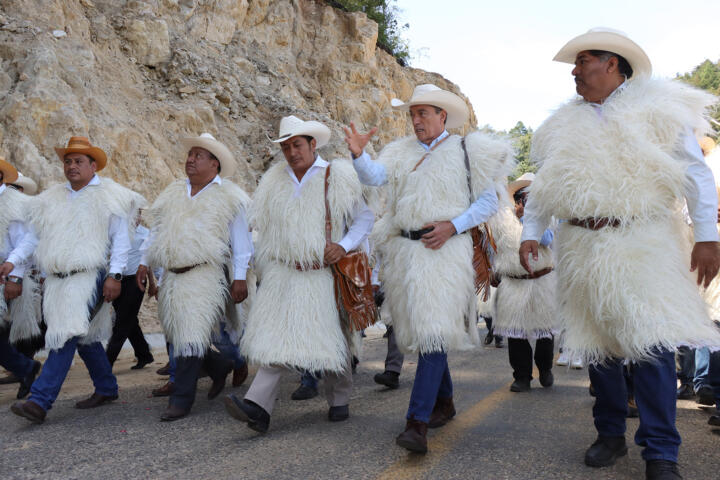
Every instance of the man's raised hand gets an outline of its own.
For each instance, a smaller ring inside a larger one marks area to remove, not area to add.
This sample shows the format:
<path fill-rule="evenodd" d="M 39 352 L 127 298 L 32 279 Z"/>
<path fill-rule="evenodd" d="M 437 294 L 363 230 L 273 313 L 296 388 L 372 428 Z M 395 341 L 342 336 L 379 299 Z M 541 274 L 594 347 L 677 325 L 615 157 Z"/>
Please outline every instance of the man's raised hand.
<path fill-rule="evenodd" d="M 378 127 L 373 127 L 368 133 L 362 134 L 358 132 L 353 122 L 350 123 L 350 128 L 343 127 L 346 136 L 345 140 L 351 153 L 356 157 L 360 156 L 364 150 L 371 137 L 378 131 Z"/>

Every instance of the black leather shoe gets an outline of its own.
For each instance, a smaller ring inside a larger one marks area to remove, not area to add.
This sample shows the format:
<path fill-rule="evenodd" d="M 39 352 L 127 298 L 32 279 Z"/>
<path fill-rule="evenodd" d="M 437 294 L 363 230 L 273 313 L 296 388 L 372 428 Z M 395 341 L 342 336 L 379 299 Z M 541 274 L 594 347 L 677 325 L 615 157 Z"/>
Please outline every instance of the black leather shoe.
<path fill-rule="evenodd" d="M 503 348 L 504 344 L 503 343 L 503 337 L 498 335 L 495 335 L 494 337 L 495 343 L 495 347 L 498 348 Z"/>
<path fill-rule="evenodd" d="M 677 390 L 677 399 L 682 400 L 686 400 L 693 399 L 695 396 L 693 385 L 689 384 L 682 384 Z"/>
<path fill-rule="evenodd" d="M 223 401 L 227 412 L 234 418 L 242 422 L 246 422 L 249 428 L 258 432 L 263 433 L 267 431 L 269 426 L 270 416 L 263 408 L 251 401 L 239 399 L 233 394 L 225 396 Z"/>
<path fill-rule="evenodd" d="M 160 420 L 166 422 L 178 420 L 188 415 L 191 409 L 184 409 L 174 405 L 170 404 L 164 413 L 161 415 Z"/>
<path fill-rule="evenodd" d="M 493 331 L 491 328 L 486 335 L 483 342 L 485 344 L 484 345 L 488 346 L 492 344 L 494 339 Z"/>
<path fill-rule="evenodd" d="M 716 426 L 720 427 L 720 414 L 716 415 L 712 415 L 708 420 L 708 424 L 714 426 Z"/>
<path fill-rule="evenodd" d="M 646 462 L 646 480 L 682 480 L 677 463 L 665 460 L 650 460 Z"/>
<path fill-rule="evenodd" d="M 291 398 L 293 400 L 306 400 L 314 398 L 318 395 L 318 389 L 314 388 L 305 385 L 301 385 L 292 393 Z"/>
<path fill-rule="evenodd" d="M 531 390 L 530 381 L 529 379 L 517 379 L 510 385 L 510 392 L 526 392 Z"/>
<path fill-rule="evenodd" d="M 614 464 L 618 458 L 627 454 L 627 448 L 624 437 L 606 437 L 598 436 L 597 440 L 591 445 L 586 452 L 584 461 L 587 466 L 594 467 L 606 467 Z"/>
<path fill-rule="evenodd" d="M 383 385 L 391 389 L 397 389 L 399 386 L 399 373 L 390 371 L 384 371 L 383 373 L 379 373 L 374 376 L 374 381 L 378 384 Z"/>
<path fill-rule="evenodd" d="M 16 397 L 19 400 L 25 398 L 29 393 L 32 385 L 40 370 L 41 366 L 40 362 L 34 361 L 33 367 L 30 372 L 26 377 L 22 379 Z"/>
<path fill-rule="evenodd" d="M 133 370 L 138 370 L 143 368 L 147 365 L 153 362 L 154 362 L 154 357 L 151 356 L 145 359 L 138 359 L 137 363 L 134 366 L 130 367 Z"/>
<path fill-rule="evenodd" d="M 539 381 L 542 386 L 546 388 L 550 387 L 552 386 L 554 382 L 554 378 L 553 374 L 551 370 L 544 370 L 539 372 Z"/>
<path fill-rule="evenodd" d="M 703 385 L 698 389 L 696 393 L 697 397 L 697 402 L 698 404 L 710 406 L 715 405 L 715 401 L 713 389 L 707 385 Z"/>
<path fill-rule="evenodd" d="M 346 420 L 349 418 L 349 405 L 344 405 L 342 406 L 336 406 L 330 407 L 328 413 L 328 417 L 329 421 L 334 422 L 338 422 Z"/>

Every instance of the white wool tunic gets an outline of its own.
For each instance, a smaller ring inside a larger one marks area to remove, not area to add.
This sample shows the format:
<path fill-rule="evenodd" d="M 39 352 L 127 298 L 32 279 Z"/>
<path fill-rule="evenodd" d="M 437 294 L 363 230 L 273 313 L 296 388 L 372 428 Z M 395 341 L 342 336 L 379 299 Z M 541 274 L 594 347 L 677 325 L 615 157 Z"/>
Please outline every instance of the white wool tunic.
<path fill-rule="evenodd" d="M 528 274 L 520 264 L 518 252 L 522 227 L 513 210 L 505 184 L 498 187 L 499 205 L 498 211 L 488 222 L 493 233 L 497 248 L 494 260 L 494 272 L 502 278 L 495 295 L 495 314 L 493 318 L 494 334 L 507 337 L 534 340 L 540 338 L 551 338 L 557 330 L 556 326 L 558 322 L 556 307 L 556 273 L 552 272 L 536 279 L 519 279 L 511 277 Z M 538 249 L 538 261 L 530 260 L 534 272 L 553 266 L 552 252 L 549 247 L 540 245 Z"/>
<path fill-rule="evenodd" d="M 715 98 L 678 82 L 643 78 L 627 82 L 625 89 L 614 93 L 602 106 L 602 115 L 589 103 L 579 100 L 566 104 L 541 125 L 534 135 L 531 156 L 541 167 L 531 187 L 526 216 L 570 218 L 610 217 L 620 221 L 622 225 L 596 231 L 561 223 L 556 239 L 559 311 L 566 333 L 566 348 L 593 363 L 613 356 L 639 362 L 652 357 L 656 347 L 672 350 L 678 345 L 720 345 L 720 337 L 712 324 L 689 269 L 690 250 L 681 213 L 686 164 L 674 154 L 687 127 L 699 132 L 708 127 L 702 115 Z"/>
<path fill-rule="evenodd" d="M 265 366 L 280 366 L 305 370 L 343 372 L 348 361 L 348 340 L 342 328 L 335 300 L 333 278 L 330 268 L 301 271 L 296 270 L 296 262 L 308 266 L 323 262 L 326 240 L 325 235 L 324 168 L 307 180 L 303 179 L 303 188 L 297 189 L 287 170 L 287 162 L 279 162 L 271 167 L 263 176 L 254 195 L 251 222 L 256 235 L 256 265 L 258 269 L 259 285 L 256 298 L 250 310 L 244 335 L 241 341 L 241 349 L 252 363 Z M 353 223 L 352 215 L 356 207 L 362 200 L 362 189 L 354 169 L 346 160 L 331 161 L 328 196 L 332 226 L 332 242 L 339 242 L 343 237 L 345 227 Z"/>
<path fill-rule="evenodd" d="M 220 183 L 211 183 L 206 189 L 192 197 L 188 195 L 186 180 L 177 180 L 169 185 L 156 199 L 146 216 L 152 232 L 152 239 L 147 254 L 150 266 L 164 268 L 161 288 L 158 295 L 159 315 L 167 340 L 173 344 L 175 357 L 203 356 L 211 343 L 212 333 L 229 307 L 229 286 L 224 269 L 231 263 L 230 224 L 238 215 L 248 211 L 251 199 L 240 187 L 224 178 Z M 174 273 L 169 270 L 195 266 L 185 273 Z M 227 319 L 231 320 L 236 317 L 232 311 Z"/>
<path fill-rule="evenodd" d="M 382 253 L 385 293 L 392 317 L 398 346 L 405 352 L 428 353 L 471 348 L 479 342 L 476 321 L 472 258 L 472 241 L 469 234 L 454 235 L 438 250 L 427 249 L 421 241 L 411 240 L 400 236 L 400 230 L 417 230 L 430 222 L 454 219 L 467 210 L 470 204 L 464 155 L 460 136 L 452 135 L 430 153 L 421 165 L 413 171 L 416 164 L 426 152 L 414 136 L 403 138 L 389 144 L 381 151 L 377 161 L 385 167 L 388 179 L 388 208 L 381 226 L 382 230 L 373 234 Z M 512 150 L 507 142 L 481 132 L 474 132 L 465 137 L 472 172 L 473 192 L 477 196 L 493 184 L 492 179 L 497 177 L 513 158 Z"/>
<path fill-rule="evenodd" d="M 108 269 L 108 255 L 111 245 L 109 229 L 112 216 L 125 220 L 129 232 L 134 231 L 133 223 L 137 211 L 144 203 L 144 199 L 138 194 L 107 178 L 96 176 L 92 184 L 76 192 L 70 193 L 66 184 L 55 185 L 35 197 L 31 197 L 29 218 L 32 222 L 38 237 L 38 245 L 35 254 L 40 268 L 48 275 L 44 284 L 43 307 L 44 318 L 47 325 L 46 346 L 51 349 L 60 349 L 67 340 L 76 336 L 84 337 L 81 343 L 90 343 L 108 338 L 112 330 L 111 303 L 104 303 L 91 325 L 88 304 L 95 300 L 97 274 L 99 269 Z M 67 274 L 71 272 L 79 272 L 64 278 L 60 278 L 52 274 L 58 273 Z"/>

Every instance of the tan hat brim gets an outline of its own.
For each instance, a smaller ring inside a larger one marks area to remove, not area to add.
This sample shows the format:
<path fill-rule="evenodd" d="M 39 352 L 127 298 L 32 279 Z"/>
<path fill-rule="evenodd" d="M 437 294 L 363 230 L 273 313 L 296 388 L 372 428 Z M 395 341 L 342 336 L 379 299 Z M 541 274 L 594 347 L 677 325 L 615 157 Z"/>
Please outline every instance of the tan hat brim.
<path fill-rule="evenodd" d="M 274 143 L 280 143 L 288 140 L 296 136 L 310 136 L 316 140 L 316 148 L 320 148 L 328 144 L 331 137 L 331 132 L 329 128 L 320 122 L 312 121 L 306 121 L 293 132 L 287 132 L 278 138 L 271 141 Z"/>
<path fill-rule="evenodd" d="M 96 164 L 96 171 L 101 171 L 107 166 L 107 158 L 105 153 L 102 149 L 92 146 L 90 147 L 80 147 L 62 148 L 56 147 L 55 150 L 60 159 L 64 160 L 66 155 L 72 153 L 80 153 L 92 158 Z"/>
<path fill-rule="evenodd" d="M 194 137 L 190 138 L 184 138 L 179 141 L 187 154 L 192 147 L 197 147 L 202 148 L 212 153 L 217 158 L 220 163 L 221 168 L 220 173 L 220 177 L 230 177 L 235 173 L 236 165 L 232 154 L 230 151 L 225 145 L 218 141 L 207 137 Z"/>
<path fill-rule="evenodd" d="M 580 52 L 588 50 L 603 50 L 618 54 L 625 58 L 633 69 L 633 76 L 639 75 L 648 76 L 652 74 L 652 66 L 649 58 L 642 48 L 630 39 L 622 35 L 611 32 L 588 32 L 572 39 L 558 51 L 558 52 L 552 60 L 565 63 L 574 64 L 577 56 Z"/>
<path fill-rule="evenodd" d="M 8 184 L 16 181 L 18 177 L 18 171 L 14 166 L 2 159 L 0 159 L 0 170 L 3 174 L 3 178 L 2 183 Z"/>
<path fill-rule="evenodd" d="M 518 191 L 528 186 L 533 182 L 529 180 L 517 180 L 508 184 L 507 190 L 511 197 Z"/>
<path fill-rule="evenodd" d="M 440 108 L 447 112 L 446 128 L 458 128 L 464 125 L 469 119 L 469 110 L 466 103 L 458 96 L 450 92 L 443 90 L 435 90 L 417 96 L 411 99 L 407 102 L 403 102 L 397 99 L 391 99 L 391 105 L 393 109 L 401 111 L 409 111 L 410 107 L 418 105 L 428 105 Z"/>

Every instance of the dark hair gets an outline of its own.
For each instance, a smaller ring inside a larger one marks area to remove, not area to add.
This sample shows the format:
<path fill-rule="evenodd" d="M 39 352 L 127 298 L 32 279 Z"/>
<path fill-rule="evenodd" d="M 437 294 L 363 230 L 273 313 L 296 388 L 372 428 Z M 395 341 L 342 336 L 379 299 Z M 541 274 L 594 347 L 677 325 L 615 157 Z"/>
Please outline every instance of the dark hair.
<path fill-rule="evenodd" d="M 214 160 L 218 162 L 218 173 L 222 172 L 221 171 L 221 163 L 217 157 L 211 152 L 208 151 L 211 160 Z"/>
<path fill-rule="evenodd" d="M 433 107 L 438 115 L 442 110 L 445 110 L 441 108 L 436 106 L 433 106 Z M 447 111 L 446 113 L 446 117 L 444 121 L 444 125 L 446 124 L 447 118 Z"/>
<path fill-rule="evenodd" d="M 618 69 L 620 73 L 628 78 L 628 79 L 632 77 L 633 73 L 633 69 L 625 58 L 618 54 L 612 52 L 601 50 L 589 50 L 589 52 L 592 56 L 597 57 L 605 61 L 609 60 L 612 56 L 618 59 Z"/>
<path fill-rule="evenodd" d="M 307 140 L 308 144 L 310 144 L 314 137 L 307 135 L 301 135 L 301 137 L 305 138 Z"/>
<path fill-rule="evenodd" d="M 524 207 L 527 199 L 527 187 L 523 187 L 515 192 L 513 195 L 513 199 L 516 204 L 518 203 L 522 203 Z"/>

